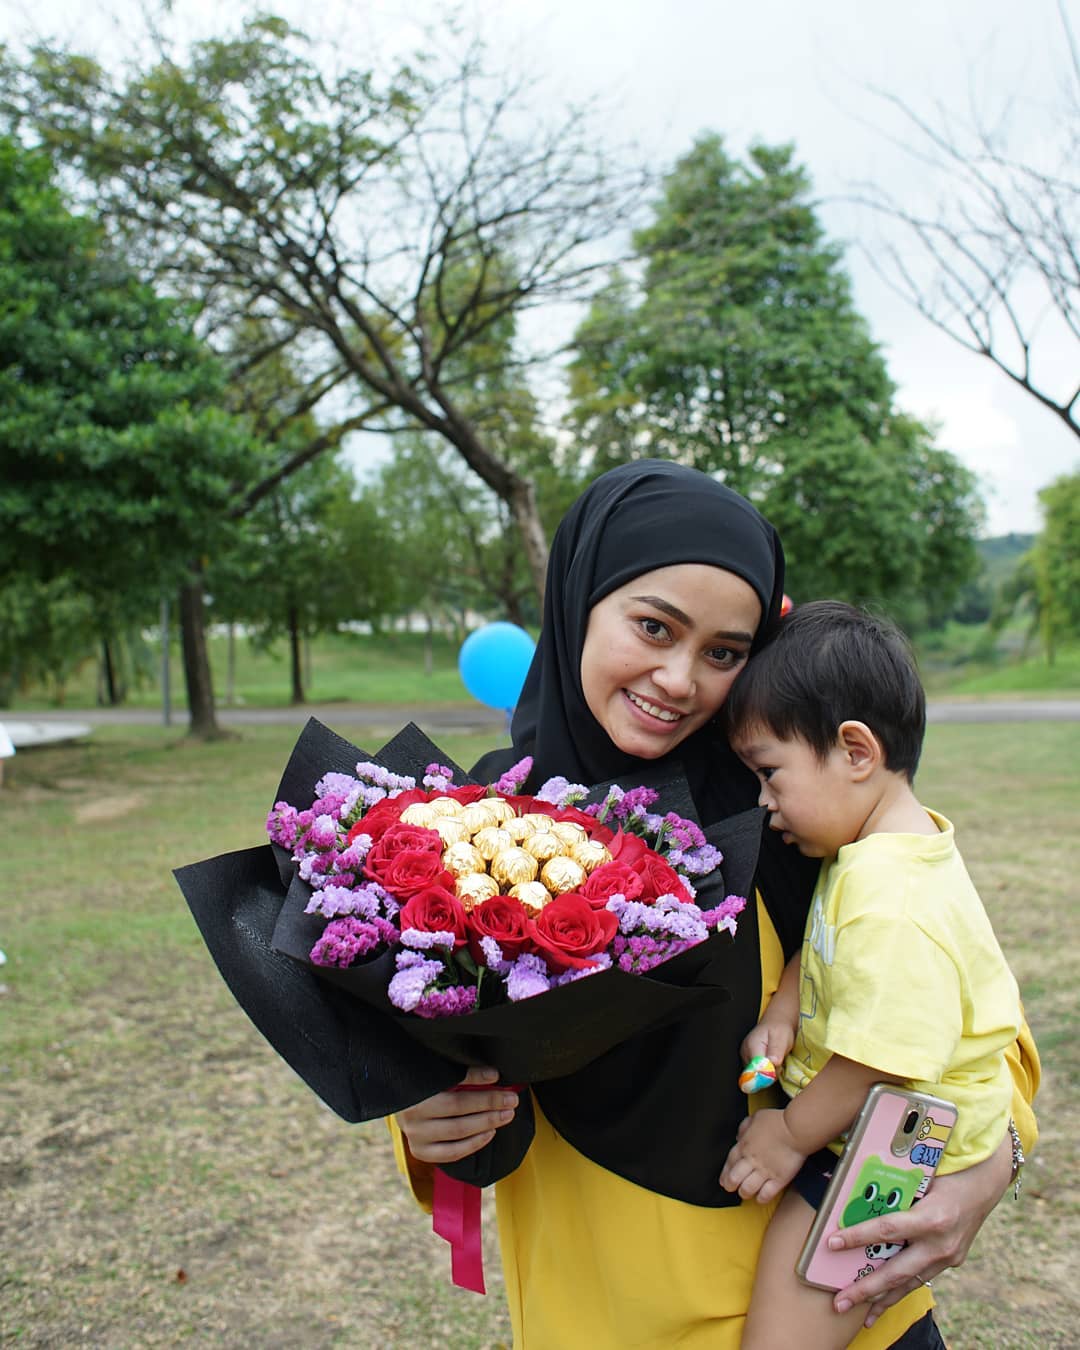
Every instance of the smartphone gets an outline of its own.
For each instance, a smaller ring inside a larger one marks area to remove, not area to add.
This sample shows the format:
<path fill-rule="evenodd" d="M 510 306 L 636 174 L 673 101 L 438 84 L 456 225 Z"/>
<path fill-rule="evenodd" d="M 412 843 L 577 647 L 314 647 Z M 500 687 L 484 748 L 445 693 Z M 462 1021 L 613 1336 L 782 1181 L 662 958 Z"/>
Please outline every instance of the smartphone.
<path fill-rule="evenodd" d="M 805 1283 L 828 1290 L 837 1290 L 870 1273 L 903 1248 L 901 1244 L 879 1244 L 833 1252 L 825 1244 L 833 1232 L 864 1220 L 909 1208 L 926 1193 L 957 1118 L 957 1108 L 946 1100 L 891 1084 L 875 1084 L 850 1131 L 796 1265 L 796 1272 Z"/>

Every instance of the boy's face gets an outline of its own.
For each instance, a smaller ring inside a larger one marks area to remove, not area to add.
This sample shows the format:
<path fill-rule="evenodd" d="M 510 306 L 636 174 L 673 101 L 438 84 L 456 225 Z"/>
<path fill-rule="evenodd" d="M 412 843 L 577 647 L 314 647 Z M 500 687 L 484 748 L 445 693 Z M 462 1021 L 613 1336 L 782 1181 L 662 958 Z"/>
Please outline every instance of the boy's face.
<path fill-rule="evenodd" d="M 747 766 L 758 776 L 761 786 L 758 802 L 770 811 L 769 828 L 781 832 L 785 843 L 792 843 L 807 857 L 833 857 L 842 846 L 856 840 L 864 823 L 860 817 L 863 807 L 853 790 L 848 752 L 838 743 L 824 760 L 802 739 L 781 739 L 765 727 L 751 728 L 735 740 L 732 747 Z"/>

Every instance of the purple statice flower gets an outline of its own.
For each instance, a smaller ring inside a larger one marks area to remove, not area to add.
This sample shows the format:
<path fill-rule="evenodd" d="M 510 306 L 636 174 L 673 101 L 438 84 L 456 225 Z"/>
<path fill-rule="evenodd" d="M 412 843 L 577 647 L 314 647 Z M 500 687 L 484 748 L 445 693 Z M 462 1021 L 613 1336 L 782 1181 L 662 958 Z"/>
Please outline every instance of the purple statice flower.
<path fill-rule="evenodd" d="M 483 964 L 486 968 L 500 975 L 506 975 L 511 967 L 512 963 L 504 959 L 502 949 L 496 940 L 488 936 L 482 936 L 480 940 L 480 946 L 484 956 Z"/>
<path fill-rule="evenodd" d="M 473 986 L 452 986 L 448 988 L 432 990 L 423 994 L 413 1010 L 419 1017 L 432 1018 L 460 1015 L 470 1012 L 475 1008 L 477 997 L 477 989 Z"/>
<path fill-rule="evenodd" d="M 601 951 L 590 958 L 591 964 L 581 967 L 568 969 L 550 981 L 552 988 L 560 987 L 612 967 L 612 957 L 605 951 Z"/>
<path fill-rule="evenodd" d="M 654 813 L 646 813 L 642 821 L 642 827 L 647 835 L 658 836 L 663 829 L 664 821 L 662 816 Z"/>
<path fill-rule="evenodd" d="M 657 801 L 659 794 L 651 788 L 640 786 L 623 793 L 620 799 L 613 805 L 613 815 L 622 822 L 628 822 L 635 817 L 644 818 L 647 812 L 647 808 Z"/>
<path fill-rule="evenodd" d="M 512 1001 L 519 1001 L 547 991 L 551 986 L 546 964 L 542 958 L 532 953 L 523 952 L 515 960 L 507 973 L 506 982 L 508 998 Z"/>
<path fill-rule="evenodd" d="M 299 858 L 298 872 L 301 879 L 313 885 L 318 885 L 325 876 L 333 873 L 338 856 L 335 850 L 322 853 L 310 852 L 302 854 Z M 298 857 L 294 854 L 294 860 Z"/>
<path fill-rule="evenodd" d="M 536 794 L 536 799 L 553 805 L 560 809 L 579 804 L 587 795 L 588 789 L 584 784 L 572 783 L 562 776 L 555 776 L 544 783 Z"/>
<path fill-rule="evenodd" d="M 313 893 L 305 909 L 305 913 L 318 914 L 331 918 L 346 914 L 358 915 L 370 922 L 383 922 L 385 892 L 376 883 L 368 883 L 358 888 L 349 888 L 336 884 L 328 884 Z M 396 929 L 389 925 L 395 941 L 398 936 Z"/>
<path fill-rule="evenodd" d="M 719 905 L 712 909 L 703 913 L 702 917 L 707 926 L 726 931 L 734 937 L 737 927 L 736 916 L 744 910 L 747 902 L 745 897 L 732 894 L 727 896 Z"/>
<path fill-rule="evenodd" d="M 416 787 L 415 779 L 406 775 L 398 775 L 383 767 L 367 761 L 356 764 L 356 776 L 366 784 L 382 790 L 380 796 L 388 795 L 393 796 Z"/>
<path fill-rule="evenodd" d="M 442 931 L 426 931 L 408 928 L 401 931 L 401 941 L 403 946 L 418 951 L 428 951 L 436 949 L 452 950 L 456 939 L 454 932 Z"/>
<path fill-rule="evenodd" d="M 346 968 L 378 946 L 383 939 L 378 927 L 350 916 L 334 919 L 326 928 L 311 950 L 310 959 L 316 965 Z"/>
<path fill-rule="evenodd" d="M 422 784 L 427 789 L 437 791 L 444 791 L 453 785 L 453 770 L 448 767 L 433 763 L 426 766 Z"/>
<path fill-rule="evenodd" d="M 676 812 L 669 812 L 662 818 L 666 831 L 680 848 L 699 848 L 705 845 L 705 837 L 701 829 L 695 822 L 679 816 Z"/>
<path fill-rule="evenodd" d="M 354 837 L 351 843 L 338 854 L 338 867 L 355 870 L 361 867 L 372 844 L 371 837 L 363 833 Z"/>
<path fill-rule="evenodd" d="M 268 815 L 266 823 L 267 832 L 271 841 L 290 850 L 296 845 L 298 813 L 295 808 L 283 801 L 278 801 Z"/>
<path fill-rule="evenodd" d="M 346 794 L 336 793 L 328 793 L 320 796 L 312 805 L 312 810 L 316 816 L 327 815 L 333 816 L 336 820 L 340 818 L 340 810 L 346 798 Z"/>
<path fill-rule="evenodd" d="M 672 867 L 692 876 L 705 876 L 717 868 L 722 861 L 723 854 L 709 843 L 696 847 L 683 848 L 677 847 L 669 849 L 666 854 L 667 860 Z"/>
<path fill-rule="evenodd" d="M 494 790 L 497 794 L 515 796 L 532 771 L 533 761 L 532 756 L 525 756 L 506 771 L 497 781 L 494 785 Z"/>
<path fill-rule="evenodd" d="M 443 961 L 427 959 L 417 952 L 405 950 L 398 952 L 396 959 L 397 972 L 390 981 L 387 992 L 391 1003 L 403 1011 L 411 1012 L 445 969 Z"/>
<path fill-rule="evenodd" d="M 336 819 L 328 814 L 319 814 L 313 822 L 305 838 L 305 847 L 309 850 L 325 851 L 335 848 L 338 842 L 338 827 Z"/>
<path fill-rule="evenodd" d="M 317 797 L 335 795 L 343 799 L 356 789 L 357 785 L 356 779 L 351 775 L 338 772 L 328 772 L 315 784 L 315 792 Z"/>

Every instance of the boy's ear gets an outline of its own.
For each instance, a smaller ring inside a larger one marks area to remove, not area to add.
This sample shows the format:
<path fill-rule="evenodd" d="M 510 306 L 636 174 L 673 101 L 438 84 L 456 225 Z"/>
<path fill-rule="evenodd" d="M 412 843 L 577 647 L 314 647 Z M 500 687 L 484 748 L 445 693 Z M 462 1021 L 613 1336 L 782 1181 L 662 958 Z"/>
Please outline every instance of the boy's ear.
<path fill-rule="evenodd" d="M 838 731 L 838 742 L 846 757 L 850 773 L 854 781 L 863 781 L 884 764 L 884 750 L 879 740 L 866 724 L 860 721 L 848 720 L 841 724 Z"/>

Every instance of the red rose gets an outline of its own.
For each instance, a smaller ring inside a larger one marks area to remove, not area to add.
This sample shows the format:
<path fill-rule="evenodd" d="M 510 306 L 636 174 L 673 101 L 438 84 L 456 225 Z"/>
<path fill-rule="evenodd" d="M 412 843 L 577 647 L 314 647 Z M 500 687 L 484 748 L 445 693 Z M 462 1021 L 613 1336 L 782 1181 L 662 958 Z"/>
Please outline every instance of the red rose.
<path fill-rule="evenodd" d="M 652 851 L 640 836 L 630 833 L 625 833 L 620 829 L 607 845 L 613 859 L 625 864 L 635 867 L 639 859 Z"/>
<path fill-rule="evenodd" d="M 411 896 L 401 910 L 399 916 L 401 931 L 411 928 L 424 932 L 453 932 L 455 936 L 454 949 L 461 947 L 466 942 L 466 913 L 460 901 L 444 886 L 436 884 L 424 887 Z"/>
<path fill-rule="evenodd" d="M 442 796 L 449 797 L 463 805 L 470 804 L 481 799 L 487 795 L 487 788 L 483 785 L 471 784 L 449 788 L 445 790 L 432 793 L 431 797 Z"/>
<path fill-rule="evenodd" d="M 429 853 L 439 860 L 444 846 L 437 831 L 396 822 L 388 825 L 380 834 L 378 841 L 374 843 L 365 860 L 364 869 L 369 878 L 390 889 L 389 883 L 386 879 L 391 864 L 398 855 L 404 853 Z"/>
<path fill-rule="evenodd" d="M 641 878 L 643 885 L 642 899 L 646 901 L 654 900 L 660 896 L 669 894 L 687 902 L 690 898 L 682 880 L 670 865 L 655 853 L 648 852 L 633 865 Z"/>
<path fill-rule="evenodd" d="M 592 964 L 589 959 L 604 949 L 617 932 L 618 922 L 615 915 L 605 910 L 594 910 L 587 899 L 576 893 L 571 892 L 561 895 L 544 907 L 537 919 L 529 921 L 529 932 L 535 949 L 547 962 L 552 971 L 560 972 L 570 968 L 579 968 Z"/>
<path fill-rule="evenodd" d="M 603 908 L 613 895 L 620 894 L 629 901 L 641 896 L 643 889 L 642 877 L 631 866 L 619 861 L 613 861 L 597 866 L 578 890 L 595 908 Z"/>
<path fill-rule="evenodd" d="M 428 886 L 438 885 L 453 891 L 454 878 L 443 866 L 440 852 L 421 848 L 405 849 L 375 858 L 376 848 L 373 848 L 365 861 L 364 870 L 369 879 L 375 881 L 400 900 L 406 899 Z M 377 848 L 382 848 L 381 840 Z"/>
<path fill-rule="evenodd" d="M 530 943 L 528 911 L 515 896 L 497 895 L 476 905 L 467 915 L 466 923 L 470 952 L 478 964 L 485 965 L 486 961 L 480 943 L 481 938 L 490 937 L 498 943 L 506 960 L 514 960 Z"/>

